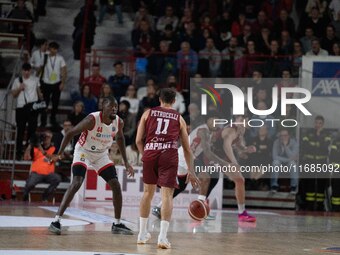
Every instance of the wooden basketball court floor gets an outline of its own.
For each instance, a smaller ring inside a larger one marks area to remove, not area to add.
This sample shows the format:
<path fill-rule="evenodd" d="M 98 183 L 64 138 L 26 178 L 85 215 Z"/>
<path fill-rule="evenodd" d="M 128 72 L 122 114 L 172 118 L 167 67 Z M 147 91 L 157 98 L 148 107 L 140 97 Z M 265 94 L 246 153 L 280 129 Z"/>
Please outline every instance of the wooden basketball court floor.
<path fill-rule="evenodd" d="M 79 255 L 84 254 L 183 254 L 262 254 L 340 254 L 340 213 L 297 213 L 293 211 L 248 210 L 257 217 L 257 223 L 238 223 L 236 209 L 222 210 L 213 210 L 212 214 L 217 216 L 215 220 L 197 222 L 191 219 L 185 209 L 174 209 L 168 237 L 172 244 L 173 248 L 169 250 L 161 250 L 156 247 L 157 237 L 160 225 L 160 221 L 151 214 L 149 222 L 149 228 L 153 237 L 147 245 L 136 245 L 138 226 L 138 208 L 124 207 L 122 215 L 124 222 L 136 232 L 134 236 L 114 235 L 110 233 L 113 211 L 112 203 L 106 202 L 85 202 L 80 205 L 72 205 L 67 211 L 62 221 L 63 231 L 59 237 L 48 232 L 47 227 L 54 217 L 57 207 L 50 204 L 26 204 L 18 202 L 1 202 L 0 207 L 0 255 L 27 254 Z"/>

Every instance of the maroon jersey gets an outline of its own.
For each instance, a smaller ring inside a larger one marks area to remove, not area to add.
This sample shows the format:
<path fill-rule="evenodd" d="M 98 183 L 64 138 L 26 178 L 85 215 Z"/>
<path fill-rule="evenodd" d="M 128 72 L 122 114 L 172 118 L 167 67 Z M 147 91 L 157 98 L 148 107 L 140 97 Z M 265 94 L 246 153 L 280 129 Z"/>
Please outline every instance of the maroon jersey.
<path fill-rule="evenodd" d="M 146 121 L 146 137 L 144 149 L 143 159 L 153 159 L 159 156 L 165 150 L 173 150 L 177 153 L 178 145 L 178 141 L 180 133 L 180 114 L 175 110 L 162 107 L 156 107 L 151 109 L 148 117 Z"/>

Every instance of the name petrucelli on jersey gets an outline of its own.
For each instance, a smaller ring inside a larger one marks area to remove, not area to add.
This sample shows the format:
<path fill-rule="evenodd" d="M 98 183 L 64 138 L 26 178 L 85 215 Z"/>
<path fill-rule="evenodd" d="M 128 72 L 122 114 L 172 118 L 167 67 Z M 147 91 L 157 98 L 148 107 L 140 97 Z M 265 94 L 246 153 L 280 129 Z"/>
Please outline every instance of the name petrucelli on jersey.
<path fill-rule="evenodd" d="M 151 110 L 151 114 L 150 115 L 154 117 L 159 117 L 163 118 L 172 119 L 177 121 L 179 117 L 179 115 L 175 113 L 159 111 L 160 110 Z"/>

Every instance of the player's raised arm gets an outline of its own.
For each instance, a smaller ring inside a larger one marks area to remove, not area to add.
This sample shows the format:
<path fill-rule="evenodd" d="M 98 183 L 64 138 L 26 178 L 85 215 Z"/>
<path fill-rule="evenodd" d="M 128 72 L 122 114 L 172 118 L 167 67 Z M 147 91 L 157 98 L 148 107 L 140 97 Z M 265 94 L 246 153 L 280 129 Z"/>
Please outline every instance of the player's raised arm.
<path fill-rule="evenodd" d="M 145 135 L 145 129 L 146 121 L 149 115 L 150 111 L 151 110 L 148 110 L 144 112 L 140 120 L 137 131 L 136 138 L 136 143 L 138 150 L 141 155 L 142 156 L 144 152 L 144 142 L 143 142 Z"/>
<path fill-rule="evenodd" d="M 189 141 L 189 137 L 187 131 L 187 127 L 185 122 L 183 118 L 181 116 L 180 118 L 180 137 L 183 149 L 184 155 L 185 160 L 188 167 L 188 173 L 187 182 L 190 181 L 193 187 L 195 187 L 199 186 L 199 180 L 196 175 L 193 168 L 192 159 L 193 159 L 192 154 L 190 148 Z"/>
<path fill-rule="evenodd" d="M 60 160 L 64 151 L 64 150 L 69 143 L 72 139 L 75 136 L 79 134 L 84 131 L 93 129 L 93 128 L 95 124 L 95 120 L 93 116 L 91 115 L 89 115 L 85 118 L 79 123 L 69 131 L 66 133 L 63 139 L 59 150 L 57 154 L 52 157 L 52 160 L 57 161 L 55 160 Z"/>

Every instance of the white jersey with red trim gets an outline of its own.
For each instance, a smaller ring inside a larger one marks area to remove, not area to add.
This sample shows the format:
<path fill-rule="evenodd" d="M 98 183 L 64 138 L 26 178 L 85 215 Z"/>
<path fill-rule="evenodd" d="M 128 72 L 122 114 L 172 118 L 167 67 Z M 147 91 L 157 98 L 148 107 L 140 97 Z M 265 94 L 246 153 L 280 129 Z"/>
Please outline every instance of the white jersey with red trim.
<path fill-rule="evenodd" d="M 190 148 L 194 158 L 195 159 L 199 157 L 203 151 L 203 148 L 201 143 L 201 139 L 198 135 L 198 131 L 205 129 L 210 133 L 209 129 L 207 125 L 208 124 L 202 124 L 196 128 L 189 134 L 189 138 Z M 184 156 L 184 154 L 182 146 L 178 149 L 179 166 L 178 169 L 178 175 L 182 175 L 186 174 L 187 170 L 187 165 Z"/>
<path fill-rule="evenodd" d="M 81 135 L 78 141 L 78 145 L 80 145 L 84 149 L 91 152 L 104 152 L 110 148 L 114 140 L 116 133 L 118 132 L 120 119 L 118 116 L 108 125 L 102 122 L 102 112 L 98 111 L 90 114 L 89 115 L 93 117 L 95 121 L 95 125 L 91 130 L 87 130 L 81 133 Z"/>

